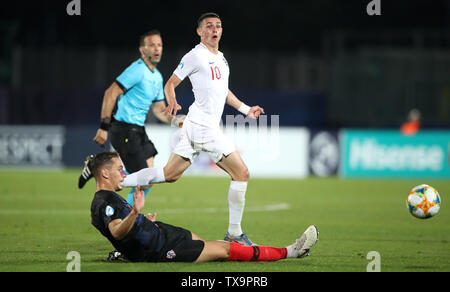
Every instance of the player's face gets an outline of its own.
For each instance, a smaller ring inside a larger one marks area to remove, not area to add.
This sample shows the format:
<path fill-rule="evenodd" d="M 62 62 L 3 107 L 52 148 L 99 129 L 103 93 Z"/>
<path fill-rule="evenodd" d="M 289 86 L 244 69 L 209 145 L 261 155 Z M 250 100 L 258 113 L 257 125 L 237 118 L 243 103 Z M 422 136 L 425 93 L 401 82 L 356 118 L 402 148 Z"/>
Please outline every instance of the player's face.
<path fill-rule="evenodd" d="M 222 24 L 220 20 L 220 19 L 211 17 L 213 18 L 205 18 L 202 22 L 201 26 L 197 29 L 197 32 L 201 38 L 202 41 L 213 47 L 218 47 L 218 45 L 222 35 Z"/>
<path fill-rule="evenodd" d="M 113 188 L 117 191 L 121 190 L 123 188 L 122 184 L 126 175 L 124 171 L 123 166 L 119 158 L 113 158 L 113 163 L 111 169 L 110 168 L 109 172 L 110 184 L 111 182 Z"/>
<path fill-rule="evenodd" d="M 150 35 L 152 36 L 147 36 L 144 40 L 144 46 L 140 46 L 140 50 L 143 58 L 145 58 L 149 61 L 154 65 L 156 65 L 160 62 L 162 55 L 163 47 L 162 42 L 162 38 L 158 35 Z"/>

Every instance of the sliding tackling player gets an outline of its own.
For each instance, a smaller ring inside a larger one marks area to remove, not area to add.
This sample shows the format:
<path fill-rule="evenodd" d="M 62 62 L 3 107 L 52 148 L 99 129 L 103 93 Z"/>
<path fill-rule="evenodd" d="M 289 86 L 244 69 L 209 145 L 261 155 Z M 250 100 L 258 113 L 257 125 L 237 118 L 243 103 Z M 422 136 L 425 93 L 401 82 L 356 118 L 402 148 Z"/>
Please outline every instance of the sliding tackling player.
<path fill-rule="evenodd" d="M 97 189 L 91 205 L 91 222 L 127 260 L 139 262 L 205 262 L 219 260 L 246 261 L 274 261 L 287 258 L 300 258 L 309 255 L 310 250 L 318 240 L 318 231 L 314 225 L 310 226 L 296 242 L 286 247 L 281 248 L 257 245 L 253 246 L 246 246 L 235 242 L 217 241 L 206 241 L 190 231 L 185 229 L 161 222 L 156 221 L 156 214 L 150 214 L 144 215 L 140 213 L 144 207 L 145 197 L 138 184 L 134 190 L 132 206 L 116 192 L 122 189 L 124 180 L 127 176 L 117 153 L 113 152 L 101 152 L 92 158 L 91 169 L 96 181 Z"/>

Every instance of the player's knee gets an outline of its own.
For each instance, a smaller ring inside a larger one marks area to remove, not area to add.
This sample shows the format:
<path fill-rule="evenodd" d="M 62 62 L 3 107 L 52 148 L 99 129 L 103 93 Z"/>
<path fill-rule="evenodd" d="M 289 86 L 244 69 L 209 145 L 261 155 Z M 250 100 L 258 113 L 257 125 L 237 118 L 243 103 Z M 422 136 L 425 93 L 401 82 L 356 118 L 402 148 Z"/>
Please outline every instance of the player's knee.
<path fill-rule="evenodd" d="M 230 243 L 228 242 L 219 241 L 221 242 L 218 242 L 217 256 L 216 254 L 217 259 L 225 260 L 223 259 L 229 259 L 230 251 Z"/>
<path fill-rule="evenodd" d="M 245 167 L 239 172 L 238 176 L 240 176 L 235 180 L 240 181 L 248 181 L 250 177 L 250 175 L 249 171 L 247 167 Z"/>
<path fill-rule="evenodd" d="M 245 166 L 242 167 L 234 170 L 233 170 L 230 172 L 229 173 L 233 181 L 248 181 L 250 177 L 250 174 L 248 168 Z"/>
<path fill-rule="evenodd" d="M 248 169 L 246 167 L 245 174 L 245 178 L 246 180 L 244 181 L 248 181 L 250 178 L 250 173 Z"/>
<path fill-rule="evenodd" d="M 230 254 L 230 246 L 229 244 L 224 246 L 224 252 L 223 250 L 224 255 L 223 257 L 224 259 L 228 259 Z"/>

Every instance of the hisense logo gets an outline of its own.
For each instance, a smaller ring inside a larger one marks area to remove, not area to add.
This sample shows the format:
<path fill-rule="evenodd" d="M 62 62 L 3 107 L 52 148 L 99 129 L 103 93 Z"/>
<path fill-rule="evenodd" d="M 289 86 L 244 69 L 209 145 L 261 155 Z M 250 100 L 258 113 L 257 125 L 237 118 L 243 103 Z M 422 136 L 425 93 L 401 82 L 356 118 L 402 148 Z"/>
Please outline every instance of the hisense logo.
<path fill-rule="evenodd" d="M 424 170 L 438 171 L 442 170 L 444 166 L 444 153 L 442 148 L 436 145 L 420 145 L 415 144 L 399 145 L 392 144 L 386 145 L 378 143 L 376 139 L 366 139 L 362 140 L 356 139 L 350 143 L 350 154 L 349 161 L 351 169 L 374 170 L 389 170 L 396 171 L 400 170 L 415 171 L 426 171 Z"/>

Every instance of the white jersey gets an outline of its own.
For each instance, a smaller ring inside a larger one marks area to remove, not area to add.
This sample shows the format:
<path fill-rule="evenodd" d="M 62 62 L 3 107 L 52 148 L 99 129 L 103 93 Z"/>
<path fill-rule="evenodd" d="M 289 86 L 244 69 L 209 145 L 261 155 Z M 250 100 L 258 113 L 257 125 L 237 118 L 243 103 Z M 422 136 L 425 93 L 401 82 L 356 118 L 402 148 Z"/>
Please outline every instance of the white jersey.
<path fill-rule="evenodd" d="M 192 85 L 195 99 L 194 103 L 189 107 L 189 111 L 187 117 L 190 121 L 208 127 L 219 127 L 221 118 L 228 93 L 228 83 L 230 71 L 226 59 L 220 51 L 216 54 L 210 52 L 204 44 L 200 43 L 183 57 L 179 65 L 173 73 L 180 79 L 183 80 L 188 76 Z"/>

